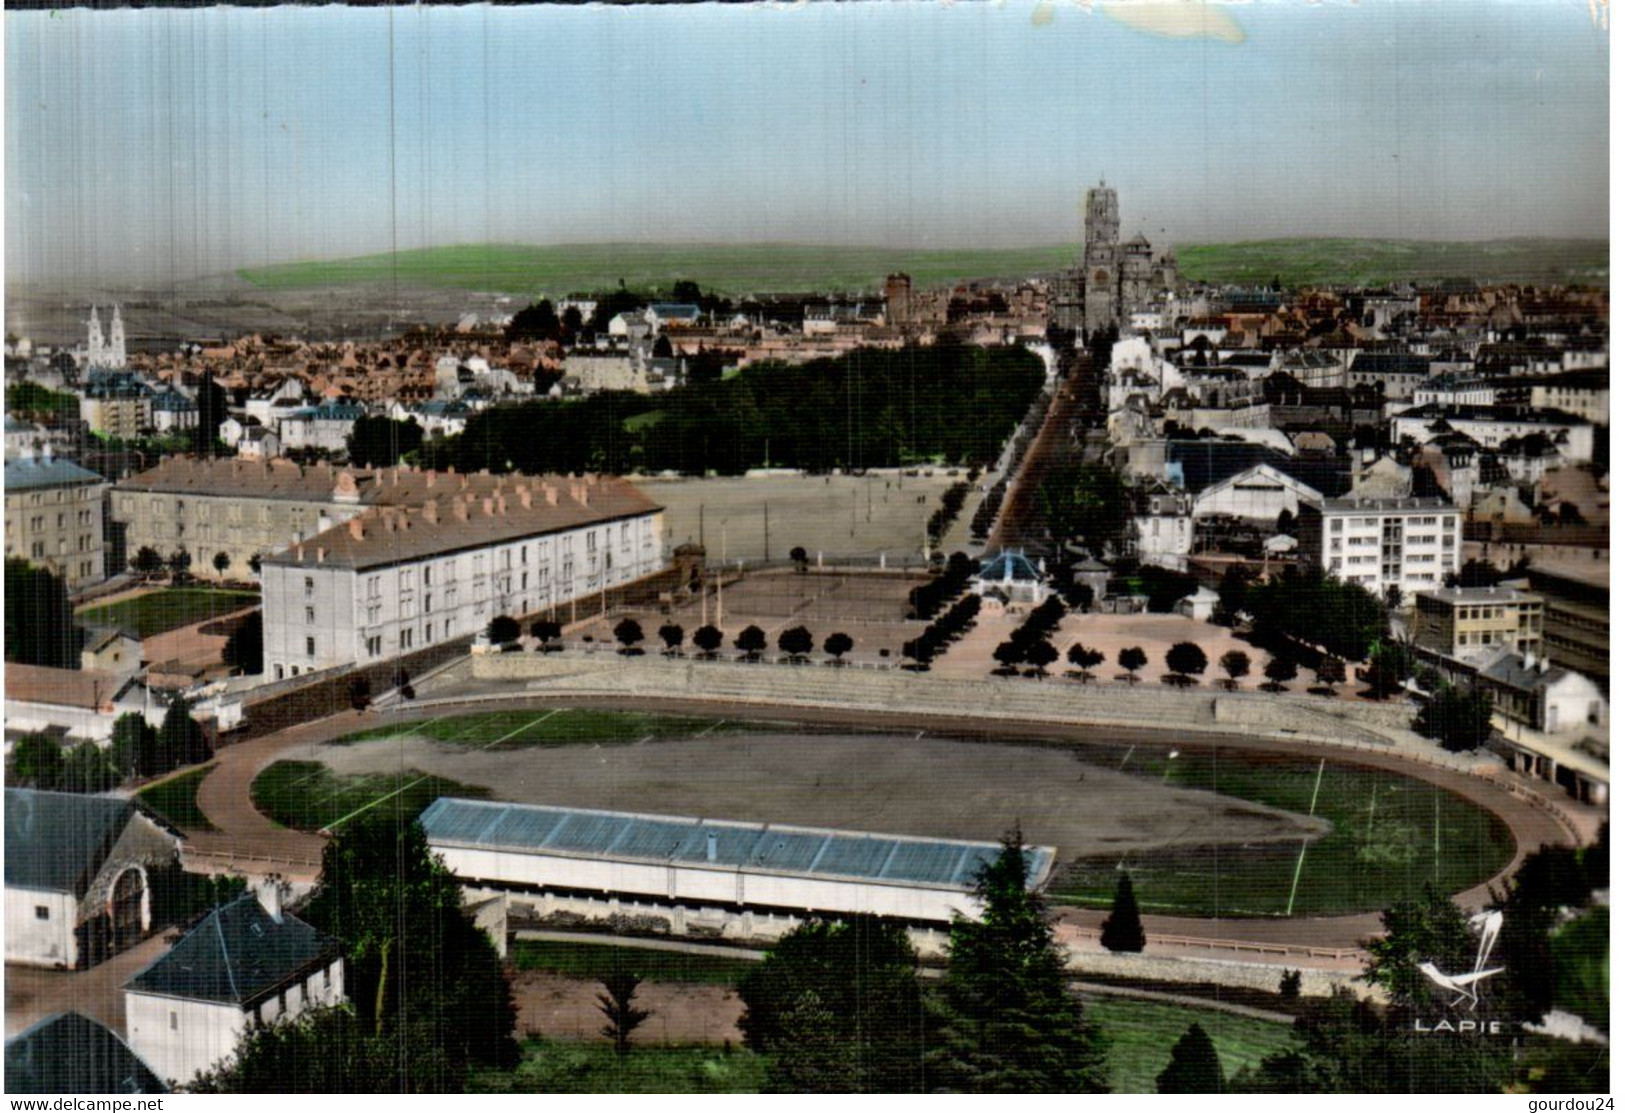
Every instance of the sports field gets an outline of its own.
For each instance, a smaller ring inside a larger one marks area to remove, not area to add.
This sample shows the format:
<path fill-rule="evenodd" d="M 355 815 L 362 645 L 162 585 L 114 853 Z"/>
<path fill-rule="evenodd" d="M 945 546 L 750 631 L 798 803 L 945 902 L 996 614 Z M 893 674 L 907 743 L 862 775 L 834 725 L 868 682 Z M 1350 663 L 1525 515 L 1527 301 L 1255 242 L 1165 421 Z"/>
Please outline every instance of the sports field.
<path fill-rule="evenodd" d="M 650 737 L 669 739 L 738 728 L 733 724 L 719 724 L 712 719 L 575 709 L 548 712 L 505 711 L 438 718 L 403 726 L 393 725 L 352 733 L 329 744 L 337 746 L 384 740 L 418 738 L 455 746 L 483 749 L 516 749 L 583 744 L 628 744 Z"/>
<path fill-rule="evenodd" d="M 253 780 L 252 795 L 256 809 L 281 826 L 313 832 L 336 827 L 358 816 L 382 809 L 406 821 L 414 818 L 433 801 L 443 795 L 478 798 L 490 795 L 484 788 L 402 767 L 360 775 L 335 775 L 319 762 L 275 761 Z"/>
<path fill-rule="evenodd" d="M 1382 909 L 1431 885 L 1445 892 L 1461 891 L 1494 875 L 1512 857 L 1511 835 L 1496 817 L 1444 789 L 1395 774 L 1327 761 L 1256 757 L 1215 750 L 1179 752 L 1147 745 L 1127 754 L 1098 748 L 1079 751 L 1081 759 L 1139 776 L 1311 815 L 1331 825 L 1326 837 L 1292 843 L 1240 844 L 1215 840 L 1082 858 L 1061 871 L 1049 888 L 1053 898 L 1096 907 L 1109 907 L 1120 869 L 1130 871 L 1141 907 L 1151 911 L 1204 916 L 1328 915 Z"/>
<path fill-rule="evenodd" d="M 89 607 L 77 612 L 76 617 L 83 624 L 131 629 L 142 639 L 209 619 L 219 617 L 260 603 L 258 593 L 201 587 L 159 589 L 144 595 L 128 597 L 115 603 Z"/>

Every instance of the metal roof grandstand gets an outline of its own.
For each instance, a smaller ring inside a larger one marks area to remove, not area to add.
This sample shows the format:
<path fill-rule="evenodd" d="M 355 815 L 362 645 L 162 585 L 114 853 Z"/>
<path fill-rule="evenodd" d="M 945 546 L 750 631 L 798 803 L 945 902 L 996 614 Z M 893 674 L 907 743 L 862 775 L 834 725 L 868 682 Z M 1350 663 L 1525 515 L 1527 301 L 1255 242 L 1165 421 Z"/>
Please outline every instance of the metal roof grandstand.
<path fill-rule="evenodd" d="M 995 843 L 913 837 L 707 819 L 488 802 L 442 797 L 424 811 L 419 819 L 431 844 L 488 850 L 694 866 L 887 884 L 970 889 L 979 867 L 996 857 L 1001 848 Z M 1054 847 L 1027 847 L 1028 886 L 1041 884 L 1054 862 Z"/>

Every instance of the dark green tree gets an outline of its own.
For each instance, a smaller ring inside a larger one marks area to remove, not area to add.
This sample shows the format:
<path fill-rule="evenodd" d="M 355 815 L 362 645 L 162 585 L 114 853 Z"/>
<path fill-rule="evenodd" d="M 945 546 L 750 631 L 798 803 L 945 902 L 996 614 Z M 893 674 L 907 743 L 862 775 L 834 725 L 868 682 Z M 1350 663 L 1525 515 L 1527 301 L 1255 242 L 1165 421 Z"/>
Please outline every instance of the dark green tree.
<path fill-rule="evenodd" d="M 1442 971 L 1454 973 L 1470 970 L 1476 957 L 1477 940 L 1468 925 L 1466 916 L 1451 898 L 1427 886 L 1419 899 L 1402 901 L 1381 914 L 1385 934 L 1365 945 L 1369 954 L 1362 980 L 1382 986 L 1394 1005 L 1414 1011 L 1431 1006 L 1434 995 L 1432 984 L 1419 967 L 1430 962 Z"/>
<path fill-rule="evenodd" d="M 561 636 L 562 630 L 558 622 L 544 619 L 533 622 L 530 628 L 530 635 L 545 646 Z"/>
<path fill-rule="evenodd" d="M 219 427 L 227 419 L 230 400 L 225 390 L 208 373 L 200 375 L 195 398 L 198 414 L 198 424 L 191 432 L 192 450 L 195 455 L 205 457 L 216 455 L 220 448 Z"/>
<path fill-rule="evenodd" d="M 68 751 L 64 759 L 57 788 L 62 791 L 88 794 L 106 792 L 118 786 L 121 778 L 105 752 L 94 742 L 86 741 Z"/>
<path fill-rule="evenodd" d="M 416 1072 L 422 1090 L 460 1090 L 469 1066 L 512 1067 L 519 1057 L 513 1034 L 516 1015 L 507 978 L 490 939 L 464 915 L 460 883 L 430 851 L 421 825 L 386 809 L 377 809 L 343 825 L 324 848 L 320 886 L 304 917 L 315 927 L 344 941 L 349 949 L 345 986 L 365 1030 L 413 1048 L 426 1040 L 436 1051 L 421 1068 L 406 1063 L 399 1069 Z M 414 1033 L 420 1024 L 426 1036 Z"/>
<path fill-rule="evenodd" d="M 1117 471 L 1105 465 L 1077 462 L 1051 469 L 1039 484 L 1037 501 L 1039 512 L 1051 535 L 1059 539 L 1076 539 L 1097 555 L 1120 542 L 1132 510 L 1128 491 Z"/>
<path fill-rule="evenodd" d="M 238 674 L 260 674 L 263 670 L 263 620 L 260 610 L 255 610 L 245 617 L 231 633 L 222 652 L 222 660 Z"/>
<path fill-rule="evenodd" d="M 517 640 L 520 635 L 520 627 L 518 622 L 510 616 L 504 615 L 499 615 L 492 618 L 487 625 L 486 634 L 489 641 L 495 645 L 503 645 Z"/>
<path fill-rule="evenodd" d="M 21 664 L 67 669 L 78 668 L 78 647 L 71 607 L 63 580 L 48 569 L 35 566 L 20 558 L 7 558 L 5 564 L 5 659 Z"/>
<path fill-rule="evenodd" d="M 622 647 L 621 652 L 628 655 L 644 640 L 644 633 L 641 624 L 630 616 L 619 621 L 613 629 L 612 634 Z"/>
<path fill-rule="evenodd" d="M 1264 673 L 1272 690 L 1280 691 L 1298 675 L 1298 666 L 1291 658 L 1284 656 L 1274 656 L 1266 664 Z"/>
<path fill-rule="evenodd" d="M 1490 704 L 1487 695 L 1461 686 L 1446 684 L 1433 694 L 1423 706 L 1413 725 L 1418 734 L 1439 740 L 1444 749 L 1450 752 L 1464 752 L 1478 748 L 1488 740 L 1491 730 Z"/>
<path fill-rule="evenodd" d="M 1156 1078 L 1157 1092 L 1163 1094 L 1209 1094 L 1222 1093 L 1225 1089 L 1223 1069 L 1211 1040 L 1200 1024 L 1193 1023 L 1173 1046 L 1169 1064 Z"/>
<path fill-rule="evenodd" d="M 213 567 L 216 569 L 217 575 L 223 578 L 226 569 L 230 566 L 231 560 L 230 555 L 223 551 L 216 553 L 212 560 Z"/>
<path fill-rule="evenodd" d="M 149 546 L 141 546 L 130 560 L 130 565 L 133 571 L 143 576 L 155 576 L 164 568 L 164 560 L 161 554 Z"/>
<path fill-rule="evenodd" d="M 653 1014 L 635 1005 L 636 992 L 643 979 L 633 972 L 616 970 L 599 980 L 604 989 L 597 997 L 597 1007 L 606 1019 L 606 1024 L 600 1033 L 613 1042 L 617 1055 L 624 1056 L 630 1051 L 632 1033 Z"/>
<path fill-rule="evenodd" d="M 1250 673 L 1251 661 L 1247 653 L 1240 650 L 1229 650 L 1219 658 L 1219 665 L 1229 677 L 1227 685 L 1231 690 L 1235 689 L 1238 681 Z"/>
<path fill-rule="evenodd" d="M 1218 587 L 1219 604 L 1218 610 L 1223 621 L 1227 623 L 1234 623 L 1238 614 L 1245 609 L 1248 591 L 1251 580 L 1247 572 L 1239 565 L 1231 565 L 1225 572 Z"/>
<path fill-rule="evenodd" d="M 201 725 L 190 715 L 191 703 L 183 699 L 177 699 L 169 705 L 159 732 L 159 748 L 163 763 L 161 772 L 181 766 L 207 761 L 212 753 L 207 736 Z"/>
<path fill-rule="evenodd" d="M 1125 953 L 1137 953 L 1143 951 L 1146 940 L 1130 875 L 1124 871 L 1120 876 L 1111 912 L 1103 923 L 1100 940 L 1103 947 L 1114 952 Z"/>
<path fill-rule="evenodd" d="M 1347 678 L 1347 670 L 1346 663 L 1340 658 L 1333 655 L 1328 655 L 1321 660 L 1316 669 L 1316 678 L 1324 686 L 1329 689 L 1333 689 L 1338 684 L 1344 683 Z"/>
<path fill-rule="evenodd" d="M 1411 654 L 1402 646 L 1390 641 L 1383 641 L 1374 650 L 1365 671 L 1365 679 L 1373 695 L 1379 698 L 1387 698 L 1401 691 L 1405 683 L 1415 672 L 1415 664 Z"/>
<path fill-rule="evenodd" d="M 1137 672 L 1148 663 L 1148 658 L 1143 649 L 1136 646 L 1122 648 L 1118 653 L 1117 664 L 1127 671 L 1131 684 L 1137 682 Z"/>
<path fill-rule="evenodd" d="M 843 632 L 836 632 L 829 635 L 822 644 L 824 652 L 834 658 L 838 665 L 846 653 L 850 652 L 854 646 L 853 639 L 847 634 Z"/>
<path fill-rule="evenodd" d="M 463 1077 L 435 1039 L 435 1033 L 425 1023 L 405 1022 L 382 1034 L 361 1020 L 351 1005 L 310 1009 L 268 1026 L 247 1028 L 239 1039 L 235 1054 L 225 1065 L 197 1077 L 185 1088 L 195 1093 L 272 1094 L 355 1094 L 460 1092 L 463 1088 Z"/>
<path fill-rule="evenodd" d="M 695 630 L 692 636 L 692 642 L 706 657 L 714 657 L 723 642 L 723 634 L 715 625 L 706 624 Z"/>
<path fill-rule="evenodd" d="M 1092 647 L 1087 648 L 1076 642 L 1068 651 L 1067 660 L 1080 672 L 1080 678 L 1086 682 L 1091 678 L 1093 670 L 1105 662 L 1105 655 Z"/>
<path fill-rule="evenodd" d="M 54 790 L 61 782 L 65 760 L 61 745 L 41 734 L 28 734 L 16 742 L 11 755 L 11 775 L 13 783 L 23 787 L 30 787 L 45 790 Z"/>
<path fill-rule="evenodd" d="M 1182 686 L 1196 683 L 1194 678 L 1207 670 L 1208 662 L 1206 654 L 1197 644 L 1189 642 L 1181 642 L 1173 645 L 1165 654 L 1165 662 L 1170 671 L 1179 678 Z"/>
<path fill-rule="evenodd" d="M 126 713 L 115 720 L 108 753 L 114 766 L 125 779 L 152 776 L 165 769 L 158 732 L 139 713 Z"/>
<path fill-rule="evenodd" d="M 924 1084 L 920 1067 L 927 1037 L 916 955 L 901 926 L 861 915 L 842 921 L 810 920 L 777 942 L 740 982 L 739 995 L 746 1009 L 739 1023 L 750 1047 L 773 1057 L 768 1086 L 777 1092 L 919 1092 Z"/>
<path fill-rule="evenodd" d="M 742 630 L 736 637 L 734 641 L 734 648 L 745 654 L 747 660 L 756 661 L 767 647 L 767 641 L 765 633 L 759 626 L 749 625 Z"/>
<path fill-rule="evenodd" d="M 1080 1002 L 1067 991 L 1063 954 L 1055 940 L 1042 897 L 1027 885 L 1027 861 L 1019 828 L 1003 839 L 1000 853 L 979 870 L 973 891 L 983 911 L 977 920 L 957 916 L 950 930 L 948 967 L 942 982 L 943 1027 L 941 1041 L 926 1056 L 934 1089 L 986 1093 L 1106 1092 L 1105 1046 L 1098 1030 L 1085 1022 Z"/>
<path fill-rule="evenodd" d="M 395 420 L 385 416 L 364 415 L 356 420 L 346 441 L 348 455 L 351 464 L 358 467 L 375 468 L 388 468 L 396 466 L 408 454 L 417 452 L 423 445 L 424 429 L 417 422 L 410 420 Z"/>
<path fill-rule="evenodd" d="M 797 626 L 781 631 L 777 642 L 779 650 L 797 660 L 801 660 L 811 653 L 815 644 L 811 632 L 804 626 Z"/>
<path fill-rule="evenodd" d="M 665 653 L 670 654 L 676 653 L 680 648 L 684 640 L 685 632 L 682 626 L 675 623 L 668 622 L 659 627 L 657 634 L 665 646 Z"/>
<path fill-rule="evenodd" d="M 1278 985 L 1278 993 L 1283 999 L 1295 1000 L 1300 998 L 1302 989 L 1302 973 L 1297 970 L 1284 970 Z"/>
<path fill-rule="evenodd" d="M 1036 674 L 1041 677 L 1046 675 L 1047 668 L 1059 659 L 1059 653 L 1055 646 L 1047 639 L 1039 639 L 1027 646 L 1024 656 L 1025 662 L 1033 667 Z"/>

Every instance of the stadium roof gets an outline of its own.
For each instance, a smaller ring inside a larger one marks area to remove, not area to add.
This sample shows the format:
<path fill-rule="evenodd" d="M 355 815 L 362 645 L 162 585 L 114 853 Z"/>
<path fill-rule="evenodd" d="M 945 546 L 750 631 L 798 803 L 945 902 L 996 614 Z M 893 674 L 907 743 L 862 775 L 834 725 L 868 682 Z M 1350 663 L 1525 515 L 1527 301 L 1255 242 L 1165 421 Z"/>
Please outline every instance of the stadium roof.
<path fill-rule="evenodd" d="M 527 853 L 541 853 L 616 861 L 637 861 L 896 885 L 970 889 L 979 868 L 999 854 L 998 843 L 911 837 L 720 820 L 499 803 L 442 797 L 419 817 L 431 845 Z M 1053 847 L 1028 847 L 1028 885 L 1040 884 L 1055 859 Z M 715 840 L 714 859 L 709 856 L 712 835 Z"/>

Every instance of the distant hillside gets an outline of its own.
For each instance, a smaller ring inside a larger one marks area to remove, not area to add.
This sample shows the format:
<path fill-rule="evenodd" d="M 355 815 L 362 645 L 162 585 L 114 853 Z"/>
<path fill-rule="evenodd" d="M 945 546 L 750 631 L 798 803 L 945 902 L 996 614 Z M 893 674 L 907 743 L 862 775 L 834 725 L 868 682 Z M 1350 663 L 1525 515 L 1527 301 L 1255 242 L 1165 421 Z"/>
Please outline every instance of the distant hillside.
<path fill-rule="evenodd" d="M 1607 241 L 1585 240 L 1517 239 L 1476 242 L 1447 242 L 1361 239 L 1283 239 L 1246 243 L 1180 246 L 1178 255 L 1181 273 L 1190 279 L 1216 283 L 1267 283 L 1278 278 L 1286 288 L 1308 284 L 1383 285 L 1393 282 L 1465 277 L 1484 283 L 1508 282 L 1607 285 L 1609 260 Z"/>
<path fill-rule="evenodd" d="M 887 272 L 906 271 L 921 288 L 970 279 L 1013 279 L 1053 273 L 1074 263 L 1080 250 L 1075 244 L 1012 249 L 932 251 L 861 247 L 789 245 L 582 244 L 578 245 L 462 245 L 330 261 L 287 264 L 237 272 L 248 283 L 271 292 L 395 283 L 402 288 L 463 289 L 528 297 L 613 288 L 621 282 L 641 294 L 666 291 L 678 280 L 692 280 L 706 290 L 729 296 L 790 291 L 877 293 Z M 1607 241 L 1521 239 L 1469 243 L 1350 239 L 1283 239 L 1249 243 L 1178 246 L 1180 268 L 1188 278 L 1213 282 L 1308 284 L 1373 284 L 1468 276 L 1482 282 L 1580 283 L 1606 285 L 1608 272 Z"/>
<path fill-rule="evenodd" d="M 975 278 L 1022 278 L 1052 272 L 1068 265 L 1078 249 L 1066 246 L 1015 249 L 927 251 L 860 247 L 785 245 L 582 244 L 542 246 L 510 245 L 471 245 L 424 249 L 327 262 L 307 262 L 238 271 L 241 277 L 259 288 L 271 290 L 368 283 L 450 287 L 531 297 L 541 294 L 557 297 L 577 291 L 612 289 L 624 280 L 628 288 L 641 293 L 666 291 L 678 280 L 692 280 L 706 290 L 727 296 L 811 290 L 845 293 L 879 291 L 885 275 L 899 270 L 911 274 L 916 285 L 931 286 Z"/>

